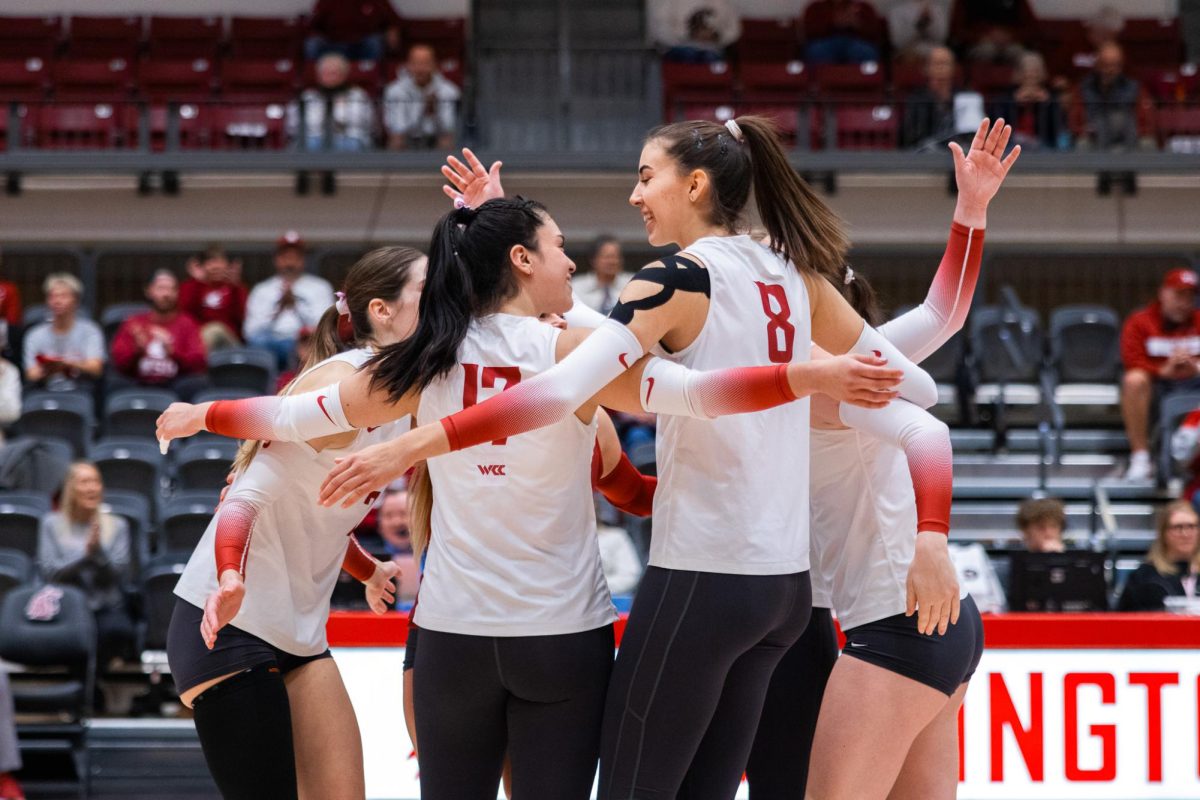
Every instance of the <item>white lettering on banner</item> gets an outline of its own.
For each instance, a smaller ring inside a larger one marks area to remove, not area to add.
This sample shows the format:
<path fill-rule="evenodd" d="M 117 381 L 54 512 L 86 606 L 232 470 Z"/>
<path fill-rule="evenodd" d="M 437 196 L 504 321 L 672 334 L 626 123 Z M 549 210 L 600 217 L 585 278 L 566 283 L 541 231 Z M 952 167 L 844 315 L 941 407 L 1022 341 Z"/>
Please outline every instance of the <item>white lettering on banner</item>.
<path fill-rule="evenodd" d="M 1200 650 L 996 650 L 986 651 L 966 696 L 962 721 L 962 776 L 958 796 L 961 800 L 1165 800 L 1200 797 Z M 368 798 L 419 799 L 418 769 L 403 721 L 401 679 L 403 648 L 338 648 L 334 654 L 355 708 L 362 734 Z M 744 784 L 736 797 L 748 797 Z"/>
<path fill-rule="evenodd" d="M 1169 357 L 1178 350 L 1191 355 L 1200 355 L 1200 337 L 1196 336 L 1174 337 L 1157 337 L 1153 336 L 1146 338 L 1145 347 L 1147 355 L 1153 357 Z"/>

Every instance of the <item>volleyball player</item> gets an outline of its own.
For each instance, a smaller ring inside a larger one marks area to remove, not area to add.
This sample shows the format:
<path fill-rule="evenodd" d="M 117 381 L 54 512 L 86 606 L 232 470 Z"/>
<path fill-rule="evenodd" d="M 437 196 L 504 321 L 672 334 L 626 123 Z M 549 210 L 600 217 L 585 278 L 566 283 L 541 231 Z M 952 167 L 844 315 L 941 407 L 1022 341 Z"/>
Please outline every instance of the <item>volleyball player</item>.
<path fill-rule="evenodd" d="M 423 796 L 469 798 L 494 792 L 506 743 L 512 762 L 515 795 L 567 797 L 590 792 L 603 698 L 611 661 L 611 627 L 598 623 L 612 613 L 598 563 L 587 475 L 592 437 L 580 437 L 581 419 L 594 419 L 589 407 L 533 435 L 477 448 L 429 464 L 434 487 L 434 532 L 416 620 L 422 629 L 414 691 Z M 164 439 L 206 428 L 220 433 L 273 438 L 317 425 L 376 424 L 407 409 L 427 420 L 474 403 L 482 390 L 524 381 L 551 368 L 564 335 L 534 322 L 533 315 L 568 307 L 570 267 L 557 226 L 535 203 L 494 199 L 476 210 L 461 209 L 440 222 L 431 247 L 429 278 L 415 335 L 374 362 L 364 378 L 381 386 L 375 397 L 363 392 L 364 379 L 354 377 L 307 396 L 173 407 L 159 419 Z M 838 358 L 833 364 L 785 363 L 749 371 L 757 392 L 789 400 L 817 389 L 866 404 L 883 405 L 901 373 L 881 368 L 873 356 Z M 713 412 L 747 407 L 712 391 L 728 384 L 729 375 L 709 374 L 696 391 Z M 640 405 L 637 380 L 614 405 Z M 532 670 L 539 679 L 522 680 Z"/>
<path fill-rule="evenodd" d="M 925 570 L 932 581 L 955 582 L 946 547 L 951 493 L 950 444 L 945 425 L 901 402 L 884 412 L 844 411 L 820 396 L 813 401 L 813 456 L 824 468 L 813 475 L 814 622 L 774 673 L 748 768 L 751 800 L 804 797 L 818 708 L 823 720 L 811 784 L 817 797 L 885 797 L 953 797 L 957 779 L 957 708 L 982 646 L 982 629 L 972 600 L 964 598 L 963 617 L 913 603 L 914 572 Z M 979 275 L 987 207 L 1020 152 L 1003 156 L 1012 129 L 999 119 L 991 129 L 982 124 L 967 154 L 952 144 L 959 197 L 947 247 L 924 304 L 879 327 L 879 332 L 918 363 L 938 349 L 963 327 Z M 850 303 L 868 320 L 878 321 L 879 309 L 868 281 L 847 267 L 840 284 Z M 837 658 L 836 640 L 828 610 L 832 605 L 850 639 L 830 693 L 819 707 L 807 687 L 826 685 Z M 887 731 L 887 736 L 864 735 L 863 731 Z M 945 747 L 950 755 L 929 750 Z"/>
<path fill-rule="evenodd" d="M 660 465 L 651 566 L 636 599 L 610 691 L 601 777 L 601 796 L 673 796 L 689 774 L 688 791 L 698 797 L 729 797 L 741 776 L 771 670 L 806 625 L 809 603 L 806 481 L 763 481 L 763 474 L 806 476 L 808 407 L 802 402 L 749 417 L 729 417 L 710 423 L 664 417 L 659 427 Z M 906 361 L 862 322 L 823 277 L 840 270 L 847 242 L 839 220 L 793 172 L 767 122 L 747 117 L 727 127 L 706 123 L 678 123 L 653 132 L 644 150 L 632 202 L 642 210 L 652 244 L 680 244 L 685 251 L 643 270 L 628 286 L 611 318 L 555 369 L 387 448 L 345 459 L 322 491 L 323 501 L 343 494 L 350 503 L 373 481 L 415 456 L 433 456 L 561 420 L 656 343 L 697 370 L 744 364 L 806 362 L 809 334 L 832 352 L 883 351 L 893 367 Z M 774 252 L 734 233 L 753 184 L 765 225 L 781 252 Z M 387 416 L 374 400 L 363 403 L 359 377 L 342 385 L 341 402 L 349 420 L 361 425 Z M 899 388 L 925 406 L 937 399 L 931 379 L 910 367 Z"/>
<path fill-rule="evenodd" d="M 168 657 L 182 702 L 194 709 L 196 726 L 209 769 L 224 798 L 362 798 L 365 794 L 360 736 L 355 714 L 324 637 L 330 598 L 340 567 L 368 584 L 368 600 L 378 614 L 391 598 L 395 565 L 378 563 L 346 537 L 370 508 L 330 509 L 313 505 L 311 495 L 337 454 L 394 436 L 408 424 L 397 422 L 377 429 L 294 444 L 280 441 L 244 444 L 235 462 L 236 476 L 176 586 L 177 602 L 168 633 Z M 390 247 L 368 253 L 347 273 L 345 298 L 325 313 L 314 336 L 314 349 L 306 369 L 287 391 L 304 391 L 350 373 L 378 347 L 398 341 L 413 330 L 426 259 L 414 249 Z M 341 338 L 351 338 L 360 348 L 339 353 Z"/>

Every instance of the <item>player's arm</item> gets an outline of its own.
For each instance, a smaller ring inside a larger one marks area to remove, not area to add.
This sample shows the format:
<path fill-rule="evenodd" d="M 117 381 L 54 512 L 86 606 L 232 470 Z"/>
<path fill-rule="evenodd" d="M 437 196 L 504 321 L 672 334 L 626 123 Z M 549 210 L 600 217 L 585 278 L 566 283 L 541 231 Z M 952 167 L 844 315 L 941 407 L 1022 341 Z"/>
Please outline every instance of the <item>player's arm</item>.
<path fill-rule="evenodd" d="M 622 450 L 615 427 L 606 412 L 599 410 L 597 434 L 592 463 L 592 484 L 594 489 L 602 493 L 611 504 L 625 512 L 638 516 L 650 516 L 657 483 L 656 477 L 641 474 Z"/>

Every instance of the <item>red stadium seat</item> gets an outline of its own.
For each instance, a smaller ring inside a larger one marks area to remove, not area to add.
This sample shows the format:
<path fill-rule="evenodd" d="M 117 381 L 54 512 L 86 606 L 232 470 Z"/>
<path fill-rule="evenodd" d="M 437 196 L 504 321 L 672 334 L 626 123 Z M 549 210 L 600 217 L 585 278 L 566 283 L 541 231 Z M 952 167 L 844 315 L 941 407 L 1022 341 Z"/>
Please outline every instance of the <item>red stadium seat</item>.
<path fill-rule="evenodd" d="M 791 99 L 797 102 L 808 96 L 809 84 L 809 72 L 803 62 L 796 60 L 782 62 L 745 62 L 740 65 L 739 75 L 744 93 L 755 96 L 771 95 L 771 99 Z"/>
<path fill-rule="evenodd" d="M 1177 16 L 1168 18 L 1133 18 L 1127 19 L 1119 35 L 1119 40 L 1124 48 L 1127 64 L 1143 66 L 1154 65 L 1170 66 L 1181 62 L 1184 57 L 1184 47 L 1180 22 Z"/>
<path fill-rule="evenodd" d="M 229 58 L 221 66 L 221 94 L 224 99 L 251 103 L 268 102 L 285 102 L 293 97 L 296 91 L 296 62 L 290 59 L 251 59 Z"/>
<path fill-rule="evenodd" d="M 839 149 L 850 150 L 888 150 L 895 149 L 897 145 L 899 116 L 894 107 L 888 104 L 864 105 L 841 105 L 834 110 L 834 123 L 836 127 L 836 144 Z"/>
<path fill-rule="evenodd" d="M 62 39 L 62 18 L 54 15 L 45 17 L 0 17 L 0 51 L 6 59 L 37 57 L 48 59 L 54 55 Z"/>
<path fill-rule="evenodd" d="M 419 43 L 433 46 L 439 61 L 454 60 L 461 62 L 465 55 L 465 19 L 460 17 L 434 18 L 405 19 L 402 30 L 402 39 L 405 49 Z"/>
<path fill-rule="evenodd" d="M 224 27 L 220 17 L 186 17 L 154 16 L 149 19 L 148 39 L 149 54 L 176 59 L 203 57 L 212 60 L 217 57 L 224 33 Z"/>
<path fill-rule="evenodd" d="M 207 105 L 186 103 L 170 106 L 160 103 L 141 107 L 132 105 L 126 106 L 122 113 L 122 129 L 126 142 L 140 146 L 144 132 L 152 151 L 159 152 L 167 149 L 169 121 L 171 112 L 176 113 L 176 125 L 179 131 L 178 148 L 182 150 L 208 149 L 210 143 L 211 125 L 208 117 L 212 111 Z M 142 112 L 146 114 L 146 129 L 142 130 Z"/>
<path fill-rule="evenodd" d="M 811 76 L 819 94 L 825 99 L 882 99 L 884 88 L 884 75 L 880 64 L 873 62 L 865 62 L 861 64 L 827 64 L 815 66 Z"/>
<path fill-rule="evenodd" d="M 1044 55 L 1050 76 L 1077 74 L 1078 69 L 1074 62 L 1075 54 L 1088 53 L 1093 49 L 1088 40 L 1087 29 L 1083 21 L 1078 19 L 1059 19 L 1043 18 L 1038 20 L 1037 51 Z"/>
<path fill-rule="evenodd" d="M 1200 105 L 1163 105 L 1158 108 L 1155 116 L 1158 137 L 1163 147 L 1172 150 L 1172 140 L 1177 138 L 1190 140 L 1186 149 L 1190 153 L 1200 152 L 1200 119 Z"/>
<path fill-rule="evenodd" d="M 213 108 L 211 116 L 211 141 L 213 149 L 228 150 L 246 150 L 279 149 L 285 147 L 285 108 L 281 103 L 222 105 Z"/>
<path fill-rule="evenodd" d="M 716 105 L 733 102 L 734 96 L 733 70 L 727 62 L 716 62 L 712 64 L 688 64 L 667 61 L 662 64 L 662 76 L 665 118 L 678 119 L 680 103 Z"/>
<path fill-rule="evenodd" d="M 970 84 L 972 88 L 986 97 L 990 97 L 1001 94 L 1012 87 L 1014 82 L 1014 71 L 1011 65 L 976 62 L 971 65 L 970 72 Z"/>
<path fill-rule="evenodd" d="M 381 64 L 375 61 L 365 60 L 351 63 L 351 73 L 349 79 L 350 84 L 360 87 L 373 97 L 377 97 L 381 93 L 384 83 L 384 77 Z M 311 86 L 316 85 L 315 62 L 308 62 L 304 70 L 304 86 Z"/>
<path fill-rule="evenodd" d="M 199 57 L 190 59 L 174 60 L 147 58 L 140 63 L 138 85 L 141 96 L 152 101 L 161 102 L 202 102 L 213 97 L 215 74 L 213 63 L 206 58 Z"/>
<path fill-rule="evenodd" d="M 56 99 L 83 102 L 119 102 L 129 98 L 132 82 L 132 73 L 130 62 L 121 58 L 108 59 L 61 59 L 54 65 L 53 72 L 54 95 Z"/>
<path fill-rule="evenodd" d="M 296 59 L 300 54 L 300 45 L 304 35 L 304 27 L 298 18 L 246 17 L 235 16 L 231 18 L 229 37 L 231 54 L 236 57 L 262 59 Z"/>
<path fill-rule="evenodd" d="M 49 82 L 47 63 L 41 57 L 31 56 L 23 59 L 0 59 L 0 98 L 7 102 L 18 101 L 37 101 L 45 98 Z"/>
<path fill-rule="evenodd" d="M 109 59 L 123 59 L 131 61 L 136 59 L 142 40 L 142 19 L 136 16 L 112 17 L 73 16 L 70 21 L 67 42 L 67 54 L 74 58 Z"/>
<path fill-rule="evenodd" d="M 787 146 L 793 147 L 797 144 L 802 128 L 802 122 L 808 114 L 813 113 L 811 109 L 803 109 L 793 102 L 771 102 L 751 101 L 739 105 L 737 111 L 738 116 L 749 115 L 757 115 L 770 118 L 776 123 L 780 137 Z"/>
<path fill-rule="evenodd" d="M 677 106 L 675 116 L 671 117 L 671 121 L 694 120 L 707 120 L 722 123 L 737 116 L 740 112 L 733 102 L 717 103 L 682 101 Z"/>
<path fill-rule="evenodd" d="M 55 104 L 43 106 L 36 111 L 36 124 L 34 135 L 37 147 L 44 149 L 106 149 L 116 146 L 118 139 L 118 107 L 108 103 L 82 104 Z"/>
<path fill-rule="evenodd" d="M 734 46 L 739 62 L 743 64 L 754 61 L 785 62 L 794 60 L 800 57 L 799 36 L 796 18 L 743 18 L 741 22 L 742 28 L 740 37 Z"/>

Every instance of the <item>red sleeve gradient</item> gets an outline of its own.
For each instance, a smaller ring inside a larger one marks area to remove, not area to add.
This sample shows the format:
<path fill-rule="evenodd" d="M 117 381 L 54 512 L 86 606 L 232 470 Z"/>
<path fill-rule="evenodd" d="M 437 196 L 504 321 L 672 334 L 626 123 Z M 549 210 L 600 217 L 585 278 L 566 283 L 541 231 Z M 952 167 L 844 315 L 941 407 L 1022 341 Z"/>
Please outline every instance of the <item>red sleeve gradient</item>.
<path fill-rule="evenodd" d="M 354 533 L 349 533 L 348 538 L 348 543 L 342 567 L 344 571 L 360 582 L 365 583 L 372 577 L 376 568 L 376 560 L 364 550 Z"/>
<path fill-rule="evenodd" d="M 227 570 L 236 570 L 244 579 L 247 558 L 253 528 L 258 512 L 255 506 L 243 500 L 234 499 L 223 502 L 217 512 L 218 519 L 215 537 L 215 553 L 218 579 Z"/>

